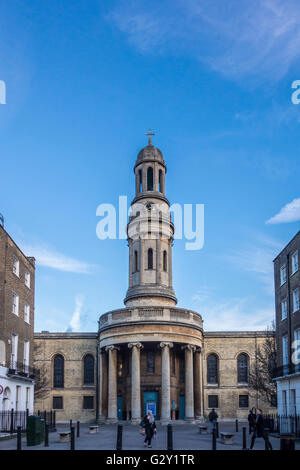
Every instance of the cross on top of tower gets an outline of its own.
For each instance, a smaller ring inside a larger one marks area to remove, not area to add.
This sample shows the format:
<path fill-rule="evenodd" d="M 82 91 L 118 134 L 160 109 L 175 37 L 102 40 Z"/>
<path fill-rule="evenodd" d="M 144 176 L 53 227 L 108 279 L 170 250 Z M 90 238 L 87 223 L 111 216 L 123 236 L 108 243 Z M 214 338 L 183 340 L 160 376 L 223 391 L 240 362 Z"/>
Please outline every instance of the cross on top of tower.
<path fill-rule="evenodd" d="M 155 135 L 155 134 L 150 128 L 149 130 L 145 135 L 149 136 L 149 139 L 148 144 L 151 145 L 152 145 L 151 136 Z"/>

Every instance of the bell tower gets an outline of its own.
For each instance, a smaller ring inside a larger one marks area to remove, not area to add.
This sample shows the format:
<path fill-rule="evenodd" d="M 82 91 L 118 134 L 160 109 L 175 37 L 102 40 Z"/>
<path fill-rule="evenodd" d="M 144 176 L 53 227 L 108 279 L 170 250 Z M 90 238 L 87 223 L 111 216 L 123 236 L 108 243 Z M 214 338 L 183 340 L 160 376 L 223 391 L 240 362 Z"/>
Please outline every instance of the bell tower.
<path fill-rule="evenodd" d="M 135 180 L 135 196 L 131 204 L 131 212 L 127 229 L 127 235 L 129 250 L 129 286 L 124 302 L 127 307 L 138 305 L 143 306 L 165 305 L 176 306 L 177 300 L 172 285 L 172 251 L 174 228 L 169 210 L 170 204 L 165 195 L 165 177 L 167 168 L 161 151 L 152 145 L 151 136 L 155 134 L 151 130 L 145 135 L 149 136 L 148 145 L 139 151 L 134 168 Z"/>

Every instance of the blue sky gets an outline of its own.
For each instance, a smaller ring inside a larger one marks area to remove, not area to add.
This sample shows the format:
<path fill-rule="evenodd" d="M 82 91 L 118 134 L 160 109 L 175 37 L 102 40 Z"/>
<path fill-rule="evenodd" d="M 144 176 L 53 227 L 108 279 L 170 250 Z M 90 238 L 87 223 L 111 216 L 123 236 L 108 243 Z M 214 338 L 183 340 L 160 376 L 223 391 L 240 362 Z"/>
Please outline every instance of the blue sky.
<path fill-rule="evenodd" d="M 299 229 L 300 213 L 299 175 L 300 125 L 300 107 L 291 103 L 292 82 L 300 78 L 300 4 L 296 1 L 264 0 L 219 2 L 215 0 L 115 1 L 3 0 L 0 18 L 0 79 L 6 82 L 6 104 L 0 104 L 0 152 L 1 160 L 0 211 L 5 217 L 5 228 L 27 254 L 37 257 L 35 330 L 65 331 L 69 329 L 95 332 L 99 315 L 110 309 L 122 307 L 127 286 L 128 250 L 125 240 L 99 240 L 96 236 L 96 208 L 101 203 L 117 204 L 119 195 L 127 195 L 130 202 L 134 194 L 133 167 L 137 153 L 147 142 L 144 134 L 150 126 L 157 132 L 152 142 L 162 150 L 168 167 L 166 189 L 171 203 L 205 203 L 205 244 L 201 251 L 185 251 L 184 241 L 175 241 L 173 257 L 173 278 L 179 306 L 193 309 L 202 314 L 206 330 L 263 329 L 273 319 L 274 311 L 272 259 Z"/>

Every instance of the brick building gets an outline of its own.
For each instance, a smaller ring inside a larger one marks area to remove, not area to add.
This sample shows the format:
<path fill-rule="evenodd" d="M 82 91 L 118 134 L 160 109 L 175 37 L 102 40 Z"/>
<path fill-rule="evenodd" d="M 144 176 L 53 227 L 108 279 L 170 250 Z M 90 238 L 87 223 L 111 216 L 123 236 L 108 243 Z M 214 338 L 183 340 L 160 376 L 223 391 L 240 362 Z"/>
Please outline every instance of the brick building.
<path fill-rule="evenodd" d="M 26 410 L 33 411 L 34 385 L 35 371 L 33 367 L 34 323 L 34 300 L 35 278 L 35 258 L 25 256 L 1 224 L 0 229 L 0 393 L 0 411 L 13 409 L 19 411 Z"/>
<path fill-rule="evenodd" d="M 300 413 L 300 365 L 297 360 L 300 357 L 298 352 L 300 347 L 300 272 L 299 267 L 300 245 L 300 230 L 274 260 L 275 303 L 276 311 L 276 331 L 277 353 L 277 372 L 276 370 L 277 382 L 278 413 L 282 415 L 292 415 Z"/>

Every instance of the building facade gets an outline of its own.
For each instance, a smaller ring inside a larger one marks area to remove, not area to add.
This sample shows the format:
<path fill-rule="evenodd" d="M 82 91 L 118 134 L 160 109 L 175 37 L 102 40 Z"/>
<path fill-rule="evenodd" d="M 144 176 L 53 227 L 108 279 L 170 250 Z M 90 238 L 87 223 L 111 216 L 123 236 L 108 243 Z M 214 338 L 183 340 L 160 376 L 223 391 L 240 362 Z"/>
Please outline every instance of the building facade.
<path fill-rule="evenodd" d="M 300 350 L 300 274 L 299 267 L 300 245 L 300 230 L 295 236 L 274 260 L 275 305 L 276 311 L 276 332 L 277 354 L 277 368 L 276 373 L 278 409 L 278 414 L 283 415 L 295 415 L 300 413 L 300 355 L 298 351 Z"/>
<path fill-rule="evenodd" d="M 150 137 L 149 144 L 139 152 L 134 168 L 135 194 L 127 227 L 129 254 L 128 288 L 124 301 L 125 307 L 105 313 L 100 316 L 97 333 L 84 334 L 74 333 L 36 333 L 35 340 L 37 345 L 36 364 L 50 379 L 43 398 L 36 401 L 36 409 L 57 409 L 57 420 L 76 419 L 87 419 L 110 423 L 119 420 L 129 420 L 133 423 L 139 423 L 144 413 L 151 409 L 156 418 L 165 423 L 172 419 L 189 421 L 202 420 L 212 408 L 216 409 L 221 419 L 247 418 L 249 407 L 261 405 L 266 409 L 267 404 L 249 390 L 249 371 L 255 359 L 256 349 L 264 341 L 265 332 L 204 333 L 202 315 L 188 309 L 178 308 L 172 280 L 172 249 L 175 230 L 170 213 L 170 205 L 165 192 L 166 166 L 162 153 L 151 142 Z M 88 373 L 87 355 L 90 366 L 94 365 L 94 382 L 87 388 L 85 378 Z M 85 409 L 88 400 L 91 408 Z"/>
<path fill-rule="evenodd" d="M 34 300 L 35 278 L 35 258 L 25 256 L 1 224 L 0 226 L 0 411 L 10 410 L 23 411 L 27 409 L 32 413 L 34 398 L 34 382 L 37 372 L 33 367 L 34 325 Z"/>

